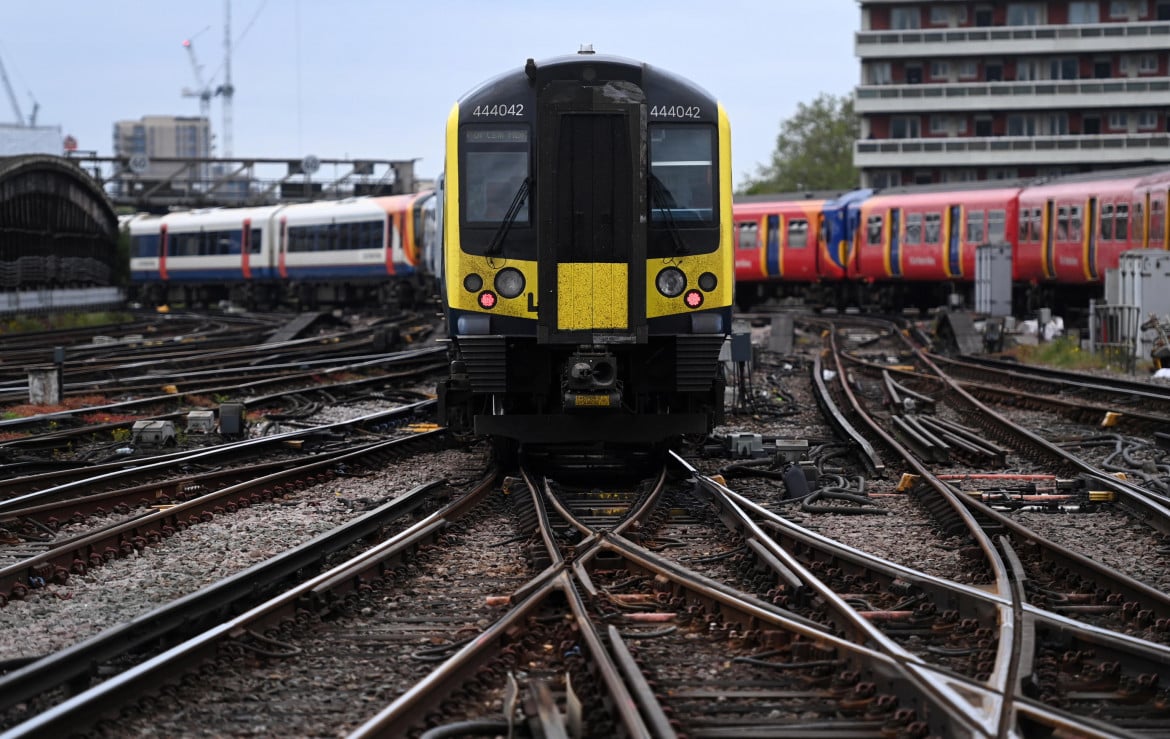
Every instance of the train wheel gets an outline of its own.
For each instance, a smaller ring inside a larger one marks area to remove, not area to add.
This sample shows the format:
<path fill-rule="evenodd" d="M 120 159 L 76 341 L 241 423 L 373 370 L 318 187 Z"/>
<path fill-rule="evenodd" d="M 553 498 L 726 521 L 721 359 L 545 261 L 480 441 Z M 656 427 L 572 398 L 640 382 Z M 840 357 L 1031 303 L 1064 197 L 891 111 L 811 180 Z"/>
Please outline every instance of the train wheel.
<path fill-rule="evenodd" d="M 509 473 L 518 469 L 519 463 L 519 445 L 517 440 L 497 437 L 491 440 L 492 459 L 503 473 Z"/>

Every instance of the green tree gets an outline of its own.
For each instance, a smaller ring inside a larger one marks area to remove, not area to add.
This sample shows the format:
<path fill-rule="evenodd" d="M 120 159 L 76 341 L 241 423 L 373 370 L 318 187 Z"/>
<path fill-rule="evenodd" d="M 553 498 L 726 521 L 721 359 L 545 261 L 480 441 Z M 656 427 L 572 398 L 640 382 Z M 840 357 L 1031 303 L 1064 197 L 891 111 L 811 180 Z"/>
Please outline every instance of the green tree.
<path fill-rule="evenodd" d="M 854 113 L 851 95 L 838 96 L 822 93 L 809 104 L 801 103 L 792 117 L 782 120 L 780 133 L 770 164 L 758 166 L 756 177 L 748 179 L 741 191 L 745 194 L 755 194 L 809 190 L 829 190 L 855 188 L 859 181 L 859 175 L 852 162 L 854 143 L 859 138 L 860 122 Z"/>

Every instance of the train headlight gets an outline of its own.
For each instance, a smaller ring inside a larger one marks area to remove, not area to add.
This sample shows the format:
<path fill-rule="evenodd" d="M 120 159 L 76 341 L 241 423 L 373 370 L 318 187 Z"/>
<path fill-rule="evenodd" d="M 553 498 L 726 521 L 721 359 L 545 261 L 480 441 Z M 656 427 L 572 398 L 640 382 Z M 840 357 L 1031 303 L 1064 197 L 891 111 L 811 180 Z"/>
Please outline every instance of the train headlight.
<path fill-rule="evenodd" d="M 655 282 L 656 287 L 661 294 L 669 298 L 674 298 L 681 294 L 686 286 L 686 276 L 681 270 L 675 267 L 667 267 L 659 272 L 656 277 Z"/>
<path fill-rule="evenodd" d="M 502 297 L 510 299 L 518 297 L 523 292 L 525 285 L 525 279 L 523 275 L 519 270 L 510 267 L 502 270 L 495 276 L 494 285 L 496 290 Z"/>
<path fill-rule="evenodd" d="M 466 290 L 473 293 L 478 292 L 483 286 L 483 280 L 481 276 L 477 274 L 471 273 L 466 276 L 463 281 L 463 285 Z"/>
<path fill-rule="evenodd" d="M 706 292 L 710 292 L 714 290 L 718 283 L 716 275 L 710 272 L 703 272 L 698 279 L 699 287 Z"/>
<path fill-rule="evenodd" d="M 492 291 L 483 291 L 478 297 L 479 306 L 485 309 L 492 309 L 498 302 L 497 297 Z"/>
<path fill-rule="evenodd" d="M 702 305 L 704 300 L 703 295 L 699 290 L 689 290 L 684 297 L 685 304 L 690 308 L 694 309 L 698 308 Z"/>

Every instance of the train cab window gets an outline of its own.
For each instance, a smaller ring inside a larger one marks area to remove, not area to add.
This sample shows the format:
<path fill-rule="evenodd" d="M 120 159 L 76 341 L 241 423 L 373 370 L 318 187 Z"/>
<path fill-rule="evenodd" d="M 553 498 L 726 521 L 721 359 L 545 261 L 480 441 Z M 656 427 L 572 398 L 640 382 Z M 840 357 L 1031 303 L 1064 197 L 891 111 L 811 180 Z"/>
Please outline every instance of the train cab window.
<path fill-rule="evenodd" d="M 1068 233 L 1069 239 L 1076 242 L 1080 242 L 1083 238 L 1081 205 L 1072 205 L 1069 210 L 1069 226 Z"/>
<path fill-rule="evenodd" d="M 793 248 L 802 248 L 807 246 L 808 240 L 808 221 L 804 219 L 789 219 L 787 229 L 788 247 Z"/>
<path fill-rule="evenodd" d="M 1106 203 L 1101 206 L 1100 227 L 1100 239 L 1107 241 L 1113 241 L 1114 211 L 1112 203 Z"/>
<path fill-rule="evenodd" d="M 1056 239 L 1060 241 L 1066 241 L 1069 237 L 1069 206 L 1065 205 L 1061 205 L 1058 209 L 1058 213 L 1056 229 Z"/>
<path fill-rule="evenodd" d="M 881 245 L 883 232 L 883 218 L 879 215 L 876 215 L 867 217 L 866 228 L 866 241 L 867 245 Z"/>
<path fill-rule="evenodd" d="M 759 225 L 755 222 L 740 222 L 737 226 L 737 240 L 739 249 L 756 249 L 759 244 Z"/>
<path fill-rule="evenodd" d="M 937 213 L 930 213 L 925 215 L 924 236 L 924 244 L 936 244 L 940 243 L 941 237 L 941 214 Z"/>
<path fill-rule="evenodd" d="M 988 211 L 988 241 L 991 243 L 1003 243 L 1006 237 L 1006 212 L 1001 209 Z"/>
<path fill-rule="evenodd" d="M 715 222 L 714 197 L 714 127 L 671 124 L 650 124 L 649 129 L 650 143 L 649 147 L 651 183 L 650 212 L 652 222 L 672 221 L 682 227 L 698 225 L 709 226 Z"/>
<path fill-rule="evenodd" d="M 985 234 L 985 213 L 982 211 L 969 211 L 967 214 L 967 222 L 966 241 L 969 243 L 979 244 L 984 242 Z M 1020 233 L 1025 233 L 1022 229 Z M 1023 240 L 1023 235 L 1020 239 Z"/>
<path fill-rule="evenodd" d="M 912 213 L 906 215 L 904 241 L 905 245 L 916 245 L 922 243 L 922 228 L 923 215 L 920 213 Z"/>
<path fill-rule="evenodd" d="M 507 127 L 488 125 L 464 126 L 464 175 L 461 184 L 464 190 L 462 201 L 466 206 L 463 216 L 468 224 L 490 224 L 502 222 L 519 195 L 522 199 L 514 216 L 512 228 L 529 224 L 529 198 L 523 196 L 522 187 L 530 175 L 529 156 L 529 132 L 527 127 Z"/>
<path fill-rule="evenodd" d="M 1115 218 L 1114 233 L 1116 241 L 1127 241 L 1129 237 L 1129 203 L 1117 203 L 1115 207 Z"/>

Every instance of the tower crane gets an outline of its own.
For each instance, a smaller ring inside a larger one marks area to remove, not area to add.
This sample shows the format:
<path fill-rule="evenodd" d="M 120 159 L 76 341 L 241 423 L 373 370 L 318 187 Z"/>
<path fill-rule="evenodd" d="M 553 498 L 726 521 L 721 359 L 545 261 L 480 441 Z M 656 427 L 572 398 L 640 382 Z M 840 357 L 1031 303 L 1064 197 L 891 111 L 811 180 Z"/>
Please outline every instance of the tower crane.
<path fill-rule="evenodd" d="M 20 107 L 18 99 L 12 87 L 2 61 L 0 59 L 0 82 L 2 82 L 7 94 L 13 111 L 16 117 L 16 124 L 23 127 L 27 125 Z M 34 111 L 34 120 L 36 115 Z"/>
<path fill-rule="evenodd" d="M 200 101 L 200 109 L 201 117 L 210 120 L 210 107 L 213 90 L 204 80 L 202 71 L 203 67 L 198 62 L 193 43 L 193 39 L 211 27 L 206 27 L 181 43 L 188 53 L 194 76 L 198 87 L 194 89 L 187 87 L 183 88 L 182 93 L 183 97 L 198 97 Z"/>
<path fill-rule="evenodd" d="M 193 39 L 208 29 L 208 26 L 182 43 L 188 52 L 196 81 L 198 85 L 198 89 L 184 88 L 182 92 L 184 97 L 199 97 L 202 117 L 209 119 L 211 99 L 216 96 L 221 97 L 223 128 L 221 133 L 222 143 L 222 157 L 231 159 L 233 152 L 233 104 L 235 88 L 232 81 L 231 58 L 234 45 L 231 38 L 231 0 L 225 0 L 224 38 L 223 42 L 224 56 L 222 67 L 224 74 L 224 81 L 217 86 L 205 80 L 194 50 Z M 262 0 L 235 44 L 239 44 L 250 29 L 262 10 L 267 0 Z M 218 69 L 209 79 L 213 80 L 219 73 Z"/>
<path fill-rule="evenodd" d="M 225 0 L 224 49 L 224 82 L 216 90 L 216 94 L 221 96 L 223 124 L 223 156 L 229 160 L 232 156 L 233 144 L 233 109 L 234 87 L 232 83 L 231 68 L 232 43 L 231 36 L 231 0 Z"/>

